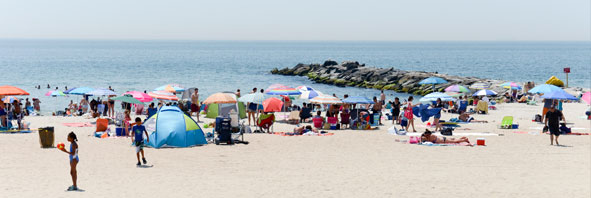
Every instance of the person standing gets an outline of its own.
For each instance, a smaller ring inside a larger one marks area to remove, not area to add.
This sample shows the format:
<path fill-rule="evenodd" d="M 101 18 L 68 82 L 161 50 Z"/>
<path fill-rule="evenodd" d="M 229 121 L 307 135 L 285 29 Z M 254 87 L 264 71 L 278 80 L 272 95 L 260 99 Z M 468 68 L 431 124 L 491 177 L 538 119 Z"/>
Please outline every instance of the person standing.
<path fill-rule="evenodd" d="M 39 99 L 38 98 L 34 98 L 33 101 L 34 110 L 38 112 L 40 112 L 40 103 L 41 103 Z"/>
<path fill-rule="evenodd" d="M 553 145 L 553 142 L 556 142 L 556 145 L 559 145 L 558 140 L 558 138 L 560 134 L 560 128 L 559 123 L 561 119 L 566 123 L 564 116 L 561 111 L 556 110 L 554 105 L 552 105 L 549 109 L 547 113 L 545 115 L 545 120 L 544 118 L 545 127 L 543 127 L 548 129 L 550 134 L 551 145 Z M 556 136 L 555 138 L 553 137 Z"/>
<path fill-rule="evenodd" d="M 237 97 L 238 98 L 242 97 L 241 96 L 240 89 L 237 89 L 236 93 L 235 94 Z"/>
<path fill-rule="evenodd" d="M 381 90 L 380 98 L 380 102 L 382 105 L 386 104 L 386 96 L 384 92 L 384 90 Z"/>
<path fill-rule="evenodd" d="M 379 115 L 378 124 L 381 125 L 382 125 L 381 121 L 381 117 L 382 105 L 381 101 L 379 101 L 378 102 L 377 97 L 373 97 L 374 105 L 372 107 L 373 113 L 371 118 L 370 119 L 371 122 L 369 123 L 373 123 L 375 122 L 374 118 L 376 114 Z"/>
<path fill-rule="evenodd" d="M 29 116 L 31 112 L 29 112 L 29 107 L 31 107 L 31 103 L 28 98 L 26 98 L 25 107 L 25 115 L 28 116 Z"/>
<path fill-rule="evenodd" d="M 195 88 L 193 94 L 191 96 L 191 116 L 194 113 L 196 113 L 197 118 L 197 122 L 199 122 L 200 105 L 199 100 L 198 88 Z"/>
<path fill-rule="evenodd" d="M 393 117 L 392 122 L 392 124 L 398 124 L 398 119 L 400 112 L 401 105 L 400 101 L 398 97 L 395 97 L 394 102 L 392 104 L 391 112 Z"/>
<path fill-rule="evenodd" d="M 251 119 L 252 119 L 256 126 L 256 120 L 255 113 L 257 110 L 258 105 L 255 103 L 248 103 L 247 105 L 247 109 L 248 119 L 249 127 L 251 124 Z M 257 87 L 253 88 L 251 94 L 257 93 Z"/>

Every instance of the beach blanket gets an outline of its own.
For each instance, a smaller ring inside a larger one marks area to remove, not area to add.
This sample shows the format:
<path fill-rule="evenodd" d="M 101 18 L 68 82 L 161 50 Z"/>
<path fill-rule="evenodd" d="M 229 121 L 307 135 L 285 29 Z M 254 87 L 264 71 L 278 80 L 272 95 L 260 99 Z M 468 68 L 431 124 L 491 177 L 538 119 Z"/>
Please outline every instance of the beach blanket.
<path fill-rule="evenodd" d="M 78 123 L 62 123 L 62 125 L 70 127 L 93 127 L 96 125 L 89 123 L 91 122 L 82 122 Z"/>
<path fill-rule="evenodd" d="M 571 132 L 573 133 L 559 134 L 562 135 L 591 135 L 591 133 L 581 133 Z M 549 132 L 545 132 L 545 134 L 549 134 Z"/>
<path fill-rule="evenodd" d="M 426 142 L 426 143 L 419 144 L 417 145 L 428 146 L 471 146 L 471 145 L 465 142 L 460 143 L 456 143 L 442 144 L 434 144 L 430 142 Z"/>
<path fill-rule="evenodd" d="M 413 107 L 413 114 L 418 117 L 420 117 L 422 122 L 424 122 L 430 119 L 430 117 L 440 114 L 441 110 L 441 108 L 429 108 L 430 105 L 426 104 L 421 104 L 421 105 Z"/>
<path fill-rule="evenodd" d="M 31 133 L 32 131 L 33 130 L 26 129 L 24 130 L 0 130 L 0 133 Z"/>
<path fill-rule="evenodd" d="M 283 136 L 331 136 L 335 134 L 333 133 L 324 133 L 320 134 L 312 132 L 310 132 L 302 134 L 297 134 L 289 132 L 275 132 L 271 134 Z"/>

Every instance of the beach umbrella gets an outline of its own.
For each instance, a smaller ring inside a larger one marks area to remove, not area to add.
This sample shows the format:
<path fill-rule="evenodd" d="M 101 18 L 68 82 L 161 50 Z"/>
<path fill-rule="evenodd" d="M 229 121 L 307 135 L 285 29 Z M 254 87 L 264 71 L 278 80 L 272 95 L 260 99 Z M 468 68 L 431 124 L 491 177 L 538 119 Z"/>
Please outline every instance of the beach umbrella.
<path fill-rule="evenodd" d="M 67 94 L 68 94 L 72 91 L 76 89 L 76 87 L 68 89 L 62 93 Z"/>
<path fill-rule="evenodd" d="M 164 91 L 172 93 L 180 93 L 185 91 L 185 88 L 182 86 L 178 84 L 167 84 L 162 86 L 161 86 L 154 89 L 154 91 Z"/>
<path fill-rule="evenodd" d="M 79 87 L 68 91 L 68 94 L 75 95 L 84 95 L 90 92 L 95 90 L 94 88 L 86 87 Z"/>
<path fill-rule="evenodd" d="M 528 93 L 548 93 L 561 90 L 563 89 L 559 87 L 554 85 L 548 84 L 542 84 L 535 87 L 528 91 Z"/>
<path fill-rule="evenodd" d="M 56 90 L 51 90 L 53 91 L 49 91 L 44 95 L 46 96 L 50 96 L 54 97 L 59 96 L 66 96 L 66 94 L 64 92 Z"/>
<path fill-rule="evenodd" d="M 296 88 L 285 87 L 283 88 L 276 88 L 267 92 L 266 93 L 266 94 L 271 95 L 301 95 L 301 92 L 295 89 Z"/>
<path fill-rule="evenodd" d="M 142 104 L 144 103 L 135 98 L 131 95 L 125 95 L 123 96 L 113 97 L 109 99 L 113 100 L 120 101 L 132 104 Z"/>
<path fill-rule="evenodd" d="M 204 99 L 203 104 L 226 104 L 235 103 L 237 102 L 235 98 L 230 94 L 224 93 L 216 93 L 212 95 L 210 95 L 205 101 Z"/>
<path fill-rule="evenodd" d="M 341 104 L 342 102 L 341 100 L 335 97 L 328 95 L 321 95 L 316 97 L 315 97 L 311 99 L 310 100 L 311 103 L 320 104 Z"/>
<path fill-rule="evenodd" d="M 108 89 L 96 89 L 87 93 L 85 93 L 85 95 L 100 96 L 113 96 L 117 95 L 117 93 Z"/>
<path fill-rule="evenodd" d="M 541 96 L 541 98 L 548 99 L 565 100 L 579 100 L 576 97 L 568 93 L 563 90 L 558 90 L 556 91 L 551 92 L 547 93 L 543 93 L 545 94 Z"/>
<path fill-rule="evenodd" d="M 0 96 L 17 95 L 29 95 L 29 93 L 17 87 L 6 85 L 2 86 L 0 86 Z"/>
<path fill-rule="evenodd" d="M 2 101 L 2 102 L 7 103 L 13 103 L 15 101 L 19 101 L 19 99 L 13 96 L 7 96 L 3 98 Z"/>
<path fill-rule="evenodd" d="M 435 85 L 436 84 L 440 84 L 447 83 L 447 81 L 439 77 L 430 77 L 420 81 L 419 84 L 423 85 L 424 84 L 431 84 Z"/>
<path fill-rule="evenodd" d="M 163 91 L 155 91 L 153 92 L 149 92 L 148 95 L 153 98 L 161 100 L 167 100 L 178 101 L 178 97 L 174 94 L 169 92 Z"/>
<path fill-rule="evenodd" d="M 301 92 L 307 91 L 311 91 L 315 89 L 312 88 L 307 86 L 301 85 L 303 86 L 299 86 L 295 88 Z"/>
<path fill-rule="evenodd" d="M 449 86 L 444 90 L 447 92 L 457 92 L 466 93 L 470 93 L 470 90 L 467 88 L 463 86 L 457 84 Z"/>
<path fill-rule="evenodd" d="M 433 101 L 437 101 L 435 100 L 440 99 L 443 101 L 454 101 L 455 99 L 448 95 L 444 93 L 440 92 L 435 92 L 428 94 L 422 97 L 419 101 L 425 103 L 430 103 Z"/>
<path fill-rule="evenodd" d="M 265 99 L 265 95 L 257 92 L 258 93 L 255 93 L 247 94 L 238 98 L 238 101 L 246 103 L 251 103 L 262 104 Z"/>
<path fill-rule="evenodd" d="M 140 101 L 141 102 L 149 102 L 153 101 L 153 98 L 147 94 L 139 91 L 127 91 L 129 92 L 125 92 L 124 95 L 132 95 L 130 96 Z"/>
<path fill-rule="evenodd" d="M 289 87 L 282 84 L 273 84 L 271 85 L 265 89 L 265 93 L 266 93 L 274 89 L 281 88 L 289 88 Z"/>
<path fill-rule="evenodd" d="M 374 102 L 370 99 L 364 96 L 352 96 L 342 100 L 343 103 L 358 104 L 374 104 Z"/>
<path fill-rule="evenodd" d="M 488 89 L 490 88 L 489 84 L 482 82 L 478 82 L 473 84 L 469 87 L 472 89 Z"/>
<path fill-rule="evenodd" d="M 284 102 L 277 98 L 272 97 L 267 99 L 262 103 L 264 112 L 280 112 L 282 109 Z"/>
<path fill-rule="evenodd" d="M 456 98 L 454 97 L 458 97 L 464 95 L 464 93 L 452 92 L 446 92 L 444 93 L 450 96 Z"/>
<path fill-rule="evenodd" d="M 320 95 L 322 95 L 322 93 L 318 91 L 314 90 L 311 90 L 307 91 L 303 91 L 301 92 L 300 99 L 311 99 Z"/>
<path fill-rule="evenodd" d="M 493 95 L 497 95 L 497 93 L 491 90 L 483 89 L 481 90 L 480 90 L 474 93 L 473 96 L 484 96 Z"/>
<path fill-rule="evenodd" d="M 583 94 L 581 98 L 583 100 L 589 104 L 591 104 L 591 92 L 587 92 Z"/>
<path fill-rule="evenodd" d="M 500 85 L 500 86 L 504 88 L 518 90 L 522 89 L 521 86 L 514 82 L 507 82 Z"/>

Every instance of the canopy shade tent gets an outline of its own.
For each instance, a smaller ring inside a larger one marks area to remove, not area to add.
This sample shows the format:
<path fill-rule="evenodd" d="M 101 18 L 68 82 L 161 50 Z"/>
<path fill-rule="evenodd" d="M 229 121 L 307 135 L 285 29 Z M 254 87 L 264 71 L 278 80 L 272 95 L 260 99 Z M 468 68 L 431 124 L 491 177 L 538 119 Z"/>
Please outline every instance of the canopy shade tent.
<path fill-rule="evenodd" d="M 207 105 L 205 101 L 202 103 L 206 104 L 207 108 L 206 113 L 206 118 L 215 118 L 219 116 L 228 116 L 232 110 L 235 112 L 237 112 L 240 118 L 245 118 L 246 116 L 246 107 L 243 102 L 239 102 L 236 100 L 237 96 L 233 93 L 224 93 L 222 92 L 217 94 L 224 94 L 227 96 L 221 96 L 225 100 L 230 100 L 234 102 L 224 103 L 212 103 L 208 104 Z"/>
<path fill-rule="evenodd" d="M 556 91 L 562 90 L 561 88 L 554 85 L 546 84 L 541 84 L 529 90 L 528 93 L 548 93 Z"/>
<path fill-rule="evenodd" d="M 132 104 L 144 104 L 141 101 L 135 98 L 130 95 L 126 95 L 122 96 L 114 97 L 110 98 L 111 100 L 120 101 Z"/>
<path fill-rule="evenodd" d="M 483 89 L 481 90 L 480 90 L 474 93 L 473 96 L 484 96 L 493 95 L 497 95 L 497 93 L 491 90 Z"/>
<path fill-rule="evenodd" d="M 180 98 L 182 100 L 190 101 L 191 99 L 192 94 L 194 93 L 196 88 L 194 87 L 190 87 L 192 88 L 186 88 L 184 92 L 182 94 Z"/>
<path fill-rule="evenodd" d="M 352 96 L 342 100 L 343 103 L 358 104 L 374 104 L 374 102 L 370 99 L 366 97 L 362 96 Z"/>
<path fill-rule="evenodd" d="M 435 85 L 436 84 L 440 84 L 447 83 L 447 81 L 442 78 L 438 77 L 430 77 L 420 81 L 419 84 L 423 85 L 424 84 L 431 84 Z"/>
<path fill-rule="evenodd" d="M 422 97 L 419 101 L 425 103 L 429 103 L 433 101 L 437 101 L 435 100 L 440 99 L 443 101 L 452 101 L 456 100 L 452 97 L 444 93 L 440 92 L 435 92 L 428 94 Z"/>
<path fill-rule="evenodd" d="M 578 98 L 569 94 L 563 90 L 555 91 L 547 93 L 543 93 L 545 94 L 541 96 L 541 98 L 548 99 L 566 100 L 578 100 Z"/>
<path fill-rule="evenodd" d="M 132 95 L 130 96 L 140 101 L 141 102 L 149 102 L 153 101 L 153 98 L 146 93 L 141 92 L 137 91 L 130 91 L 126 92 L 122 95 Z"/>
<path fill-rule="evenodd" d="M 6 85 L 2 85 L 4 86 L 0 86 L 0 96 L 18 95 L 29 95 L 29 93 L 25 91 L 24 90 L 14 86 Z"/>
<path fill-rule="evenodd" d="M 178 107 L 172 106 L 164 106 L 159 109 L 157 113 L 145 121 L 144 125 L 150 137 L 150 142 L 147 142 L 147 145 L 157 148 L 166 147 L 186 147 L 207 144 L 204 134 L 200 126 L 190 117 L 184 114 Z"/>
<path fill-rule="evenodd" d="M 77 87 L 79 88 L 75 88 L 71 90 L 68 90 L 68 94 L 75 95 L 84 95 L 92 91 L 94 91 L 94 88 L 88 87 Z"/>

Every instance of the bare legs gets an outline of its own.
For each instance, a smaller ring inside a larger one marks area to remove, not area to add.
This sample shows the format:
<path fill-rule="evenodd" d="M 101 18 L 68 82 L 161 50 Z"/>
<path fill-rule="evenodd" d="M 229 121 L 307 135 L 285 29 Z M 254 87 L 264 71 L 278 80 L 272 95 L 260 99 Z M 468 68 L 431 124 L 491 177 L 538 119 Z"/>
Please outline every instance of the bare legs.
<path fill-rule="evenodd" d="M 72 179 L 74 188 L 75 187 L 77 187 L 77 172 L 76 167 L 78 162 L 79 161 L 74 159 L 70 161 L 71 168 L 70 172 Z"/>

